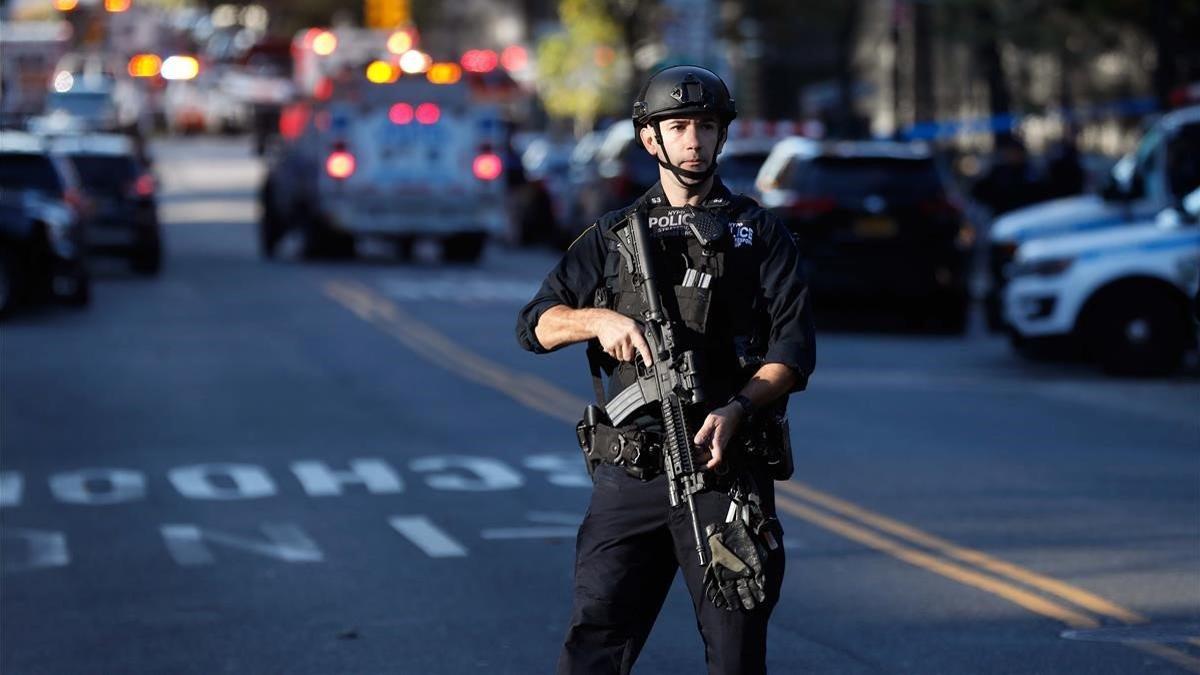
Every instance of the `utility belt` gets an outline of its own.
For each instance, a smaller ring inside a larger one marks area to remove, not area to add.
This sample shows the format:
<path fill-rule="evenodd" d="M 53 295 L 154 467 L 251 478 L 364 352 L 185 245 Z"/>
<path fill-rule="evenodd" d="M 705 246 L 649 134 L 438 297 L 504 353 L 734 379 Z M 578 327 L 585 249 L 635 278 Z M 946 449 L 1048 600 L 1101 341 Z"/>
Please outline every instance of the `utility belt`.
<path fill-rule="evenodd" d="M 656 431 L 644 429 L 634 424 L 617 427 L 610 425 L 602 408 L 590 404 L 576 428 L 578 440 L 590 477 L 600 463 L 622 466 L 628 474 L 642 480 L 649 480 L 664 472 L 662 434 Z M 789 426 L 784 409 L 780 406 L 778 410 L 767 409 L 745 421 L 734 437 L 731 450 L 753 463 L 765 465 L 766 473 L 774 480 L 786 480 L 792 476 L 793 468 Z"/>

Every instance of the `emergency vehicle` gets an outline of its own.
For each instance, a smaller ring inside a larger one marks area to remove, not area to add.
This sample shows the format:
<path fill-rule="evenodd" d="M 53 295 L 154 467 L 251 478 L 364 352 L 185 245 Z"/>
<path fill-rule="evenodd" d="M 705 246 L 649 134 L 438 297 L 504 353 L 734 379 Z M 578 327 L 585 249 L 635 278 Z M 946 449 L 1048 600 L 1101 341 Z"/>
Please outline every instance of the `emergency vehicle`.
<path fill-rule="evenodd" d="M 313 255 L 352 253 L 354 240 L 365 238 L 391 240 L 402 257 L 411 253 L 416 240 L 433 240 L 441 245 L 443 259 L 466 262 L 477 260 L 488 237 L 508 232 L 503 151 L 506 132 L 497 108 L 477 101 L 457 64 L 432 64 L 428 56 L 409 50 L 425 60 L 423 67 L 402 69 L 406 56 L 389 60 L 383 45 L 392 39 L 358 30 L 348 33 L 304 33 L 300 42 L 332 58 L 348 36 L 353 37 L 355 58 L 334 67 L 306 56 L 297 55 L 297 83 L 303 91 L 312 83 L 314 99 L 285 111 L 280 123 L 285 146 L 270 163 L 262 195 L 264 215 L 260 232 L 264 255 L 270 255 L 283 230 L 298 227 L 304 229 L 306 254 Z M 364 49 L 362 43 L 376 40 L 376 50 Z M 350 63 L 365 54 L 366 65 Z"/>
<path fill-rule="evenodd" d="M 1005 317 L 1017 347 L 1056 343 L 1081 347 L 1107 370 L 1119 374 L 1143 375 L 1167 373 L 1179 367 L 1187 350 L 1196 345 L 1197 327 L 1194 315 L 1200 275 L 1200 188 L 1188 194 L 1179 207 L 1166 209 L 1155 218 L 1127 227 L 1034 240 L 1020 246 L 1011 267 L 1004 298 Z"/>
<path fill-rule="evenodd" d="M 1020 244 L 1039 238 L 1124 226 L 1144 222 L 1182 198 L 1177 183 L 1185 183 L 1184 193 L 1192 185 L 1191 181 L 1200 170 L 1200 106 L 1193 106 L 1166 113 L 1147 130 L 1135 151 L 1124 157 L 1114 166 L 1100 194 L 1079 195 L 1053 200 L 1019 209 L 996 219 L 989 232 L 988 252 L 990 287 L 986 300 L 988 324 L 994 331 L 1004 328 L 1000 310 L 1005 284 L 1004 272 Z"/>

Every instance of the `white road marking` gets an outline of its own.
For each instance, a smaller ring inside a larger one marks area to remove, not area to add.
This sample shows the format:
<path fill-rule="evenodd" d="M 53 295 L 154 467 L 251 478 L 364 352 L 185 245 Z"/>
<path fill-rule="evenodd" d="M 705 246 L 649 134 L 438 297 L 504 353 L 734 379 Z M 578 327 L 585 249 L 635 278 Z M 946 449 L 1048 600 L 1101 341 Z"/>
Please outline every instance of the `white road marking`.
<path fill-rule="evenodd" d="M 95 468 L 56 474 L 50 477 L 49 484 L 52 494 L 60 501 L 66 503 L 91 505 L 114 504 L 144 499 L 146 490 L 144 476 L 141 472 L 124 469 Z"/>
<path fill-rule="evenodd" d="M 7 472 L 0 472 L 0 508 L 16 506 L 20 505 L 23 494 L 23 476 L 18 472 Z"/>
<path fill-rule="evenodd" d="M 546 453 L 526 457 L 523 461 L 523 465 L 527 468 L 547 473 L 547 479 L 551 484 L 563 487 L 581 487 L 590 488 L 593 484 L 584 466 L 581 454 L 577 453 Z"/>
<path fill-rule="evenodd" d="M 465 557 L 468 552 L 465 547 L 435 525 L 426 516 L 394 516 L 388 519 L 391 526 L 429 556 L 434 558 L 455 557 Z"/>
<path fill-rule="evenodd" d="M 223 500 L 233 500 L 259 498 L 271 496 L 276 493 L 275 485 L 268 474 L 260 466 L 244 464 L 202 464 L 171 469 L 168 473 L 169 480 L 183 496 L 194 499 Z M 213 481 L 218 478 L 224 478 L 233 484 L 230 486 L 220 486 Z"/>
<path fill-rule="evenodd" d="M 439 473 L 427 476 L 424 481 L 432 488 L 453 491 L 489 491 L 518 489 L 524 484 L 523 476 L 503 462 L 492 458 L 469 456 L 431 456 L 412 460 L 409 467 L 415 472 L 444 472 L 449 469 L 460 469 L 474 475 L 470 477 L 451 473 Z"/>
<path fill-rule="evenodd" d="M 206 530 L 192 524 L 167 524 L 159 527 L 165 543 L 176 564 L 183 566 L 210 565 L 216 560 L 207 543 L 214 543 L 286 562 L 321 562 L 324 554 L 299 526 L 292 524 L 267 524 L 261 525 L 260 529 L 269 541 L 254 540 L 218 531 Z"/>
<path fill-rule="evenodd" d="M 299 461 L 291 463 L 291 468 L 308 496 L 333 496 L 343 494 L 342 485 L 361 484 L 372 494 L 392 494 L 404 492 L 404 483 L 399 474 L 384 460 L 374 458 L 350 459 L 350 471 L 339 471 L 332 469 L 323 461 Z"/>
<path fill-rule="evenodd" d="M 67 566 L 71 562 L 65 535 L 60 532 L 26 529 L 14 529 L 6 528 L 0 535 L 0 541 L 6 542 L 0 549 L 2 553 L 0 568 L 4 573 L 22 572 L 32 570 Z M 16 557 L 21 549 L 7 542 L 11 540 L 21 540 L 26 544 L 24 560 Z"/>
<path fill-rule="evenodd" d="M 533 297 L 540 285 L 540 281 L 495 278 L 477 274 L 447 274 L 436 277 L 404 278 L 389 277 L 378 280 L 375 284 L 385 296 L 398 301 L 433 301 L 467 303 L 509 302 L 523 304 Z"/>

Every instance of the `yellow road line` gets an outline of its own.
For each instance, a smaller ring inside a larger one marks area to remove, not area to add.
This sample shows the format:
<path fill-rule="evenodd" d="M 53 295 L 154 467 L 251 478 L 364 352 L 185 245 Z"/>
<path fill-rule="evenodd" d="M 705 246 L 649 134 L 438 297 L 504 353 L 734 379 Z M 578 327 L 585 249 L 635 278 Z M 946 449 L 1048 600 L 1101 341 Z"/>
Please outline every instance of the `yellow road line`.
<path fill-rule="evenodd" d="M 1131 625 L 1148 622 L 1145 617 L 1084 590 L 993 557 L 979 551 L 963 547 L 795 481 L 776 483 L 783 491 L 846 517 L 834 516 L 777 493 L 777 505 L 785 511 L 818 526 L 920 568 L 1005 599 L 1032 612 L 1077 628 L 1099 628 L 1099 620 L 1004 581 L 951 561 L 956 560 L 1036 588 L 1088 610 Z M 325 285 L 326 294 L 366 321 L 387 332 L 421 356 L 469 380 L 502 392 L 525 406 L 562 421 L 575 423 L 587 402 L 535 376 L 507 369 L 463 348 L 429 326 L 408 315 L 395 304 L 362 284 L 333 280 Z M 1126 642 L 1121 643 L 1171 662 L 1193 672 L 1200 673 L 1200 660 L 1170 646 L 1148 642 Z M 925 547 L 951 560 L 907 546 L 846 519 L 851 518 L 909 543 Z"/>
<path fill-rule="evenodd" d="M 777 483 L 779 488 L 836 512 L 853 518 L 908 541 L 933 549 L 951 558 L 974 565 L 993 573 L 1013 579 L 1055 595 L 1096 613 L 1129 624 L 1147 623 L 1148 619 L 1143 616 L 1084 590 L 975 550 L 958 546 L 948 541 L 819 491 L 796 481 Z"/>

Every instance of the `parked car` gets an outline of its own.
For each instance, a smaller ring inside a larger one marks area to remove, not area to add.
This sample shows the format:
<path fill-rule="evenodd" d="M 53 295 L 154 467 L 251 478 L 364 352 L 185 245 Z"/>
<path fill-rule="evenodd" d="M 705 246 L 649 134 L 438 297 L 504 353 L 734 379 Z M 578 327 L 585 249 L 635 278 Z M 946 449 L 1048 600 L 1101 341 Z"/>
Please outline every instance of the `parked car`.
<path fill-rule="evenodd" d="M 404 77 L 388 85 L 349 80 L 336 86 L 330 100 L 284 112 L 288 124 L 297 126 L 296 134 L 270 160 L 262 192 L 263 214 L 259 232 L 264 256 L 273 256 L 276 243 L 291 229 L 303 231 L 306 256 L 352 255 L 356 238 L 373 238 L 392 242 L 401 256 L 409 254 L 418 238 L 440 243 L 444 260 L 473 263 L 480 257 L 488 237 L 506 234 L 510 222 L 506 204 L 505 166 L 501 154 L 505 132 L 497 109 L 474 101 L 466 83 L 434 84 L 423 79 Z"/>
<path fill-rule="evenodd" d="M 1114 374 L 1149 375 L 1166 373 L 1178 368 L 1187 349 L 1196 346 L 1197 324 L 1192 317 L 1193 305 L 1200 290 L 1200 187 L 1185 198 L 1179 206 L 1166 209 L 1154 218 L 1131 226 L 1031 240 L 1019 247 L 1012 265 L 1004 299 L 1005 317 L 1016 347 L 1023 353 L 1054 345 L 1079 348 Z"/>
<path fill-rule="evenodd" d="M 87 271 L 82 234 L 81 215 L 86 206 L 73 171 L 66 160 L 48 151 L 40 138 L 19 132 L 0 132 L 0 316 L 9 313 L 15 305 L 23 301 L 57 297 L 74 306 L 86 306 L 90 300 L 90 278 Z"/>
<path fill-rule="evenodd" d="M 755 181 L 762 166 L 779 139 L 767 137 L 756 137 L 752 138 L 732 138 L 726 142 L 718 158 L 718 167 L 717 172 L 721 180 L 732 193 L 753 195 L 755 190 Z"/>
<path fill-rule="evenodd" d="M 566 219 L 570 158 L 575 143 L 568 140 L 540 136 L 530 140 L 521 155 L 521 161 L 526 177 L 526 183 L 520 190 L 514 205 L 514 218 L 522 243 L 537 242 L 557 242 L 561 223 Z"/>
<path fill-rule="evenodd" d="M 659 171 L 657 162 L 645 149 L 640 142 L 631 123 L 624 121 L 615 123 L 605 132 L 592 160 L 595 166 L 593 173 L 578 185 L 576 220 L 580 232 L 605 213 L 625 206 L 644 193 L 659 180 Z"/>
<path fill-rule="evenodd" d="M 69 158 L 92 204 L 85 226 L 85 240 L 91 253 L 112 254 L 127 258 L 132 269 L 140 274 L 155 275 L 160 271 L 162 262 L 162 240 L 156 205 L 156 182 L 148 167 L 142 161 L 131 137 L 117 134 L 88 134 L 57 137 L 50 140 L 50 146 L 57 153 Z"/>
<path fill-rule="evenodd" d="M 1164 115 L 1147 130 L 1135 151 L 1124 157 L 1115 165 L 1099 194 L 1087 194 L 1044 202 L 1013 211 L 995 220 L 988 234 L 988 271 L 990 284 L 985 303 L 989 328 L 998 331 L 1004 329 L 1002 302 L 1006 280 L 1005 272 L 1020 245 L 1033 239 L 1142 223 L 1174 204 L 1200 181 L 1200 105 L 1174 111 Z"/>
<path fill-rule="evenodd" d="M 961 212 L 937 161 L 925 145 L 879 141 L 821 142 L 795 136 L 779 142 L 764 163 L 756 182 L 762 205 L 775 213 L 793 234 L 806 259 L 810 286 L 819 303 L 902 304 L 911 314 L 940 331 L 958 333 L 965 329 L 969 305 L 967 286 L 973 231 Z"/>
<path fill-rule="evenodd" d="M 600 130 L 590 131 L 582 136 L 571 150 L 567 173 L 567 179 L 563 185 L 564 195 L 563 201 L 564 217 L 557 222 L 558 226 L 556 240 L 564 247 L 568 245 L 593 222 L 586 220 L 580 202 L 580 196 L 584 187 L 594 180 L 597 168 L 595 157 L 604 139 L 607 128 Z"/>

